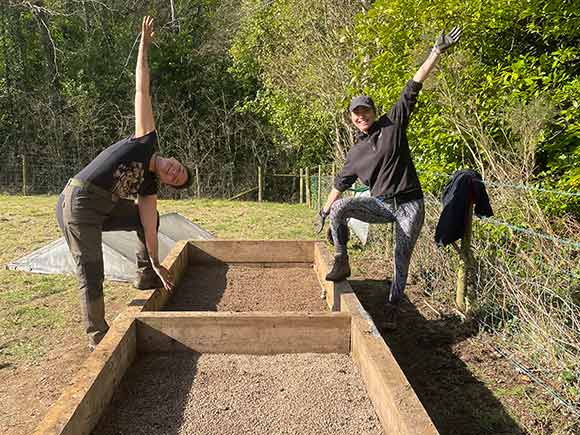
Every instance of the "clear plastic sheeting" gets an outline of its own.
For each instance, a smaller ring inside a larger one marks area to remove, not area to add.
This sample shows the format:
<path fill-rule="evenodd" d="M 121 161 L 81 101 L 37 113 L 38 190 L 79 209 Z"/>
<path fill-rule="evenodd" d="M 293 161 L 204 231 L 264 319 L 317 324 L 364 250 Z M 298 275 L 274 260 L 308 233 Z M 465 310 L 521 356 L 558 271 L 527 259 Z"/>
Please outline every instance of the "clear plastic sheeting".
<path fill-rule="evenodd" d="M 365 222 L 352 218 L 348 219 L 348 225 L 352 233 L 359 239 L 363 246 L 366 245 L 369 237 L 369 224 Z M 363 192 L 359 192 L 355 193 L 355 197 L 370 197 L 370 189 Z"/>
<path fill-rule="evenodd" d="M 116 231 L 103 232 L 102 243 L 105 277 L 110 280 L 123 281 L 132 281 L 136 274 L 136 251 L 138 240 L 136 232 Z M 75 265 L 64 238 L 60 238 L 29 254 L 7 265 L 7 269 L 46 274 L 63 274 L 75 272 Z M 207 240 L 215 238 L 212 234 L 183 217 L 177 213 L 170 213 L 160 217 L 160 224 L 158 236 L 159 257 L 163 261 L 178 240 Z"/>

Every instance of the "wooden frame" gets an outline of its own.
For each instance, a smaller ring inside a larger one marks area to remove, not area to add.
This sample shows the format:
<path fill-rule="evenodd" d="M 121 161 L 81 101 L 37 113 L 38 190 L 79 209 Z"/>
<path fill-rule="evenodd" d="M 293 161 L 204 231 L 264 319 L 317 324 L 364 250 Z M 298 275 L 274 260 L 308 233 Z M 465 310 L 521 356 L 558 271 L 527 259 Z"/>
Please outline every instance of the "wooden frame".
<path fill-rule="evenodd" d="M 242 241 L 212 240 L 202 241 L 178 242 L 163 264 L 171 270 L 177 282 L 181 279 L 189 264 L 219 262 L 251 264 L 276 267 L 280 264 L 313 266 L 325 294 L 330 313 L 243 313 L 211 312 L 154 312 L 164 306 L 171 294 L 163 289 L 138 292 L 126 311 L 116 318 L 104 340 L 91 355 L 59 399 L 51 408 L 34 433 L 38 435 L 89 435 L 97 423 L 127 369 L 134 361 L 138 353 L 162 351 L 167 352 L 181 351 L 266 354 L 311 352 L 326 353 L 350 353 L 360 371 L 370 398 L 386 435 L 437 435 L 436 429 L 370 317 L 360 303 L 347 281 L 333 283 L 324 280 L 332 258 L 323 243 L 311 241 Z"/>
<path fill-rule="evenodd" d="M 376 412 L 383 426 L 385 434 L 402 435 L 435 435 L 439 433 L 412 388 L 367 311 L 363 308 L 348 281 L 333 283 L 324 280 L 330 266 L 331 257 L 323 243 L 319 242 L 315 246 L 315 268 L 319 279 L 326 291 L 328 305 L 332 309 L 347 313 L 351 316 L 351 355 L 359 369 Z"/>

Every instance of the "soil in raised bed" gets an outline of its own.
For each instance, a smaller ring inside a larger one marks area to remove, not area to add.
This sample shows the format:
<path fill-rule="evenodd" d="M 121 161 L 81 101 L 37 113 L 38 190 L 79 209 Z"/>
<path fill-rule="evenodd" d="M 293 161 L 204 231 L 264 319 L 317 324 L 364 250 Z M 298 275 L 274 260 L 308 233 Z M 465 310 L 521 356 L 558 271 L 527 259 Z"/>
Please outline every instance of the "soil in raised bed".
<path fill-rule="evenodd" d="M 317 277 L 312 267 L 261 267 L 257 266 L 217 264 L 218 265 L 193 265 L 189 267 L 164 309 L 168 311 L 227 311 L 242 312 L 263 311 L 280 312 L 303 311 L 318 312 L 327 311 L 325 302 L 320 298 L 321 290 Z"/>
<path fill-rule="evenodd" d="M 384 434 L 358 372 L 350 356 L 346 354 L 242 355 L 176 353 L 178 354 L 150 354 L 140 357 L 127 373 L 92 435 L 133 434 L 259 435 L 264 434 L 334 434 Z"/>

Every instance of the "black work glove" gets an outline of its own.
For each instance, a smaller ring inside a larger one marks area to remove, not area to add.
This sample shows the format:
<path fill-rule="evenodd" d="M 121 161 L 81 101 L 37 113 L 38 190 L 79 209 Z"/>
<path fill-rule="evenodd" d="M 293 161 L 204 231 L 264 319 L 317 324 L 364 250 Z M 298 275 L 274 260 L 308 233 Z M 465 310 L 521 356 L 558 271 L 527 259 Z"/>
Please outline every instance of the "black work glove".
<path fill-rule="evenodd" d="M 329 213 L 325 212 L 325 209 L 321 209 L 317 214 L 315 219 L 314 226 L 316 234 L 320 234 L 322 231 L 324 227 L 327 216 L 328 217 Z"/>
<path fill-rule="evenodd" d="M 453 45 L 457 43 L 461 37 L 462 31 L 457 25 L 446 35 L 443 31 L 436 41 L 433 49 L 439 52 L 443 52 Z"/>

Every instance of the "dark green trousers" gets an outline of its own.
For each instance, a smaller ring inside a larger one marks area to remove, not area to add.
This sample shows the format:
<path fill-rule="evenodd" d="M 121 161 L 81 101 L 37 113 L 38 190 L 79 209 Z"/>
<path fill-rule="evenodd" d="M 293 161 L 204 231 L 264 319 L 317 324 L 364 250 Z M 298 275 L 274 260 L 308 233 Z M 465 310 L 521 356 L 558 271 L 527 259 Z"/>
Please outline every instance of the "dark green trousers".
<path fill-rule="evenodd" d="M 86 188 L 74 186 L 68 184 L 59 197 L 56 209 L 57 220 L 76 265 L 76 273 L 79 280 L 81 307 L 85 328 L 90 344 L 96 345 L 108 331 L 108 325 L 105 319 L 105 311 L 103 293 L 104 270 L 102 248 L 102 231 L 137 231 L 139 245 L 137 249 L 137 267 L 142 270 L 151 267 L 145 243 L 143 227 L 141 223 L 137 204 L 131 200 L 108 197 L 102 193 L 97 193 Z"/>

